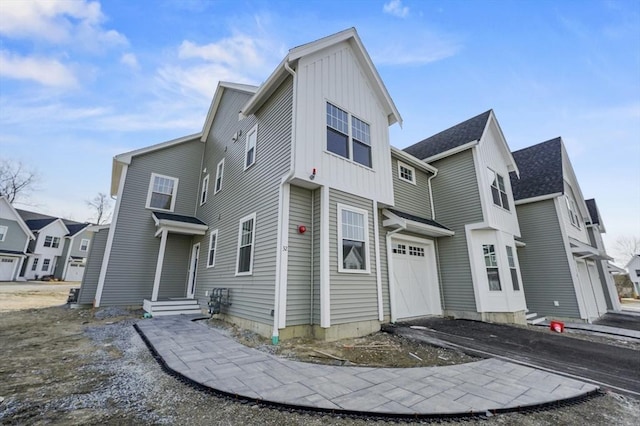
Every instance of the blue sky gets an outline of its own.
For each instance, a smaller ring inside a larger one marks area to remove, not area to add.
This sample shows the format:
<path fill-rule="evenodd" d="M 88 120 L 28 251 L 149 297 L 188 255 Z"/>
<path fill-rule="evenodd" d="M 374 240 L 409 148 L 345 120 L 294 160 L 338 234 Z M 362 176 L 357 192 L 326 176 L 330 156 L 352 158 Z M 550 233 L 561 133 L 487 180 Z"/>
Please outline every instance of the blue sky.
<path fill-rule="evenodd" d="M 200 131 L 218 80 L 258 84 L 266 78 L 290 48 L 353 26 L 357 29 L 404 120 L 404 128 L 391 127 L 391 142 L 400 149 L 493 107 L 512 151 L 562 135 L 585 197 L 596 198 L 607 228 L 606 242 L 611 252 L 618 236 L 640 236 L 640 1 L 479 1 L 237 1 L 161 0 L 57 1 L 1 0 L 0 5 L 0 159 L 19 161 L 39 172 L 39 186 L 22 207 L 84 221 L 92 215 L 83 201 L 108 190 L 113 155 Z"/>

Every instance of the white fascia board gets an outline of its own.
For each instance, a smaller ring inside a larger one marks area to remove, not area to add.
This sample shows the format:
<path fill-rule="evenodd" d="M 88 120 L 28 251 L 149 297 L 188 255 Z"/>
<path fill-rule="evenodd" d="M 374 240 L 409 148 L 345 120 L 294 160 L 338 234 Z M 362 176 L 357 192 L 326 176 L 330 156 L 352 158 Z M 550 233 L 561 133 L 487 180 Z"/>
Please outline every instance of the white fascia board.
<path fill-rule="evenodd" d="M 489 119 L 487 123 L 487 126 L 492 119 L 499 133 L 499 138 L 502 144 L 502 147 L 508 159 L 507 166 L 507 170 L 510 172 L 515 172 L 517 177 L 520 178 L 519 171 L 516 161 L 514 159 L 505 137 L 493 110 L 491 110 Z"/>
<path fill-rule="evenodd" d="M 514 201 L 515 206 L 519 205 L 542 201 L 552 199 L 560 196 L 564 194 L 557 192 L 559 193 L 554 193 L 523 199 Z"/>
<path fill-rule="evenodd" d="M 437 172 L 437 168 L 405 152 L 391 145 L 391 153 L 392 155 L 406 163 L 422 170 L 429 173 L 436 174 Z"/>
<path fill-rule="evenodd" d="M 475 140 L 451 149 L 432 156 L 427 158 L 423 159 L 423 161 L 429 163 L 453 155 L 471 148 L 479 144 L 479 140 Z"/>
<path fill-rule="evenodd" d="M 163 229 L 167 229 L 169 232 L 176 233 L 191 235 L 205 235 L 208 229 L 208 225 L 197 224 L 178 221 L 171 220 L 167 219 L 158 219 L 154 216 L 152 216 L 158 229 L 156 236 L 157 236 L 161 233 Z"/>
<path fill-rule="evenodd" d="M 225 89 L 235 90 L 253 95 L 257 92 L 258 88 L 257 86 L 236 83 L 220 81 L 217 87 L 205 120 L 201 134 L 201 141 L 206 142 L 211 128 Z"/>
<path fill-rule="evenodd" d="M 289 63 L 291 60 L 288 54 L 280 63 L 272 73 L 262 85 L 261 84 L 255 93 L 243 107 L 240 112 L 240 117 L 246 117 L 251 115 L 257 111 L 275 91 L 288 75 L 292 75 L 285 69 L 285 63 Z"/>
<path fill-rule="evenodd" d="M 91 225 L 86 228 L 87 231 L 92 232 L 97 232 L 101 230 L 108 229 L 110 228 L 110 224 L 105 224 L 107 225 Z"/>
<path fill-rule="evenodd" d="M 15 209 L 9 202 L 6 196 L 0 196 L 0 202 L 5 203 L 9 211 L 13 214 L 16 219 L 16 221 L 25 234 L 27 235 L 29 239 L 33 240 L 37 239 L 33 233 L 26 224 L 26 223 Z"/>

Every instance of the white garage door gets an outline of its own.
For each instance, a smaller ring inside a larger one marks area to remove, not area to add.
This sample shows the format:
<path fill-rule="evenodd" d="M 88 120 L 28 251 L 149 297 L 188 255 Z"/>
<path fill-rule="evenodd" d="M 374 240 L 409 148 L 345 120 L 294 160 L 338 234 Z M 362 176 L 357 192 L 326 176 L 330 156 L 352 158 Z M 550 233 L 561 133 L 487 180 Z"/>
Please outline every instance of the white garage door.
<path fill-rule="evenodd" d="M 14 271 L 18 261 L 18 259 L 9 257 L 0 257 L 0 281 L 8 281 L 12 280 Z"/>
<path fill-rule="evenodd" d="M 84 265 L 80 264 L 69 264 L 68 270 L 67 272 L 66 281 L 82 281 L 83 275 L 85 270 Z"/>
<path fill-rule="evenodd" d="M 423 243 L 393 238 L 392 243 L 392 278 L 394 282 L 394 298 L 395 318 L 402 319 L 430 315 L 441 315 L 442 311 L 436 266 L 434 245 L 430 243 Z"/>

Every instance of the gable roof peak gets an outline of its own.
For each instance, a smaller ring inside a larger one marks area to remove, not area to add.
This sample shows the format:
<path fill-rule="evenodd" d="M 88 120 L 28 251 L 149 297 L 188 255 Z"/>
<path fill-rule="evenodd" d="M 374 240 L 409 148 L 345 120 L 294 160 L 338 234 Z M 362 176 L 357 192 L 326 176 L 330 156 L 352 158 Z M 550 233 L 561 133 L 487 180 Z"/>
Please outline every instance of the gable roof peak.
<path fill-rule="evenodd" d="M 513 152 L 512 155 L 520 171 L 520 178 L 511 173 L 510 175 L 514 199 L 520 200 L 554 194 L 564 194 L 563 154 L 561 137 L 557 137 Z"/>

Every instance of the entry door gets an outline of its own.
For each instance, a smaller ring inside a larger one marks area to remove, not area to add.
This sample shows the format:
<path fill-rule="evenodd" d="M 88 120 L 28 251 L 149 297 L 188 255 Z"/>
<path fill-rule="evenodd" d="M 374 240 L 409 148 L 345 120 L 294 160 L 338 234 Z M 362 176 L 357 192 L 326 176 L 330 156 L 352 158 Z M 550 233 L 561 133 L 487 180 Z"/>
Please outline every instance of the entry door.
<path fill-rule="evenodd" d="M 190 264 L 188 285 L 187 292 L 187 298 L 193 299 L 194 298 L 197 280 L 197 275 L 198 263 L 200 247 L 200 243 L 196 243 L 192 248 Z"/>
<path fill-rule="evenodd" d="M 396 319 L 402 319 L 430 315 L 442 315 L 440 293 L 437 276 L 434 245 L 429 243 L 421 243 L 410 240 L 403 240 L 394 238 L 392 242 L 392 278 L 394 282 L 395 302 L 394 300 L 395 315 Z"/>
<path fill-rule="evenodd" d="M 599 317 L 597 305 L 595 296 L 590 279 L 586 263 L 584 260 L 576 260 L 581 290 L 583 295 L 583 298 L 587 312 L 587 316 L 589 320 Z"/>

